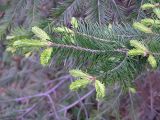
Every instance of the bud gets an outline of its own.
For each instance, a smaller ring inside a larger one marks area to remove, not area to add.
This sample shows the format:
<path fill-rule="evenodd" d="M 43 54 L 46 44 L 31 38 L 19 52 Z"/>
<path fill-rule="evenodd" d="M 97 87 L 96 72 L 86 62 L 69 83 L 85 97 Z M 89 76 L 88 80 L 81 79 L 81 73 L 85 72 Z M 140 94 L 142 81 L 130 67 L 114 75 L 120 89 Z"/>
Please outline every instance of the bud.
<path fill-rule="evenodd" d="M 33 28 L 32 26 L 32 31 L 35 35 L 43 40 L 50 40 L 50 38 L 48 34 L 43 30 L 40 28 L 36 26 L 34 26 Z"/>
<path fill-rule="evenodd" d="M 98 101 L 103 99 L 104 98 L 106 93 L 105 92 L 106 88 L 105 90 L 105 85 L 98 80 L 95 81 L 96 94 L 96 98 Z"/>
<path fill-rule="evenodd" d="M 131 56 L 144 55 L 146 53 L 144 51 L 137 49 L 133 49 L 128 51 L 128 55 Z"/>
<path fill-rule="evenodd" d="M 134 22 L 136 23 L 133 23 L 133 27 L 138 30 L 139 30 L 145 33 L 153 33 L 151 29 L 142 24 L 138 22 Z"/>
<path fill-rule="evenodd" d="M 142 18 L 141 23 L 146 26 L 156 25 L 160 25 L 160 20 L 156 20 L 148 18 L 144 19 L 143 20 Z"/>
<path fill-rule="evenodd" d="M 66 27 L 56 27 L 58 28 L 54 28 L 54 31 L 58 33 L 68 33 L 73 34 L 75 32 L 70 29 Z"/>
<path fill-rule="evenodd" d="M 80 79 L 78 80 L 77 80 L 71 83 L 69 87 L 71 91 L 72 90 L 75 91 L 81 88 L 85 88 L 90 82 L 91 84 L 91 81 L 87 79 Z"/>
<path fill-rule="evenodd" d="M 141 7 L 143 11 L 144 10 L 151 9 L 156 7 L 156 5 L 148 3 L 145 3 L 147 4 L 143 4 Z"/>
<path fill-rule="evenodd" d="M 142 52 L 147 51 L 149 51 L 147 49 L 140 41 L 136 40 L 130 40 L 130 45 L 138 49 L 144 51 Z"/>
<path fill-rule="evenodd" d="M 160 20 L 160 8 L 154 8 L 153 11 L 157 16 Z"/>
<path fill-rule="evenodd" d="M 74 17 L 73 18 L 72 16 L 71 23 L 73 27 L 74 28 L 78 28 L 78 22 L 76 18 Z"/>
<path fill-rule="evenodd" d="M 77 77 L 88 78 L 89 76 L 91 76 L 86 73 L 82 72 L 83 71 L 76 69 L 72 69 L 74 70 L 70 70 L 69 72 L 73 77 Z"/>
<path fill-rule="evenodd" d="M 132 87 L 129 87 L 129 91 L 134 94 L 136 93 L 136 89 Z"/>
<path fill-rule="evenodd" d="M 49 62 L 51 58 L 53 50 L 53 48 L 48 48 L 46 49 L 41 53 L 40 58 L 40 63 L 43 65 L 47 65 Z"/>
<path fill-rule="evenodd" d="M 18 47 L 43 47 L 48 46 L 48 43 L 43 41 L 38 40 L 34 40 L 24 39 L 22 40 L 18 40 L 13 43 L 13 46 Z"/>
<path fill-rule="evenodd" d="M 149 64 L 151 65 L 153 69 L 157 68 L 157 63 L 155 57 L 153 55 L 149 55 L 148 60 Z"/>

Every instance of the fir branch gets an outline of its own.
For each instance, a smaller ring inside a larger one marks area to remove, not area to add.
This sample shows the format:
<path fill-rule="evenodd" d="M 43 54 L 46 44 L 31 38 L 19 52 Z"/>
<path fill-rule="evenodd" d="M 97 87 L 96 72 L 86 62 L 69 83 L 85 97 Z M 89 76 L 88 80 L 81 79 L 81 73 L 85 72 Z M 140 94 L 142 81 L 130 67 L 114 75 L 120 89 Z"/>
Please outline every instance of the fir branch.
<path fill-rule="evenodd" d="M 60 44 L 56 43 L 48 42 L 48 46 L 51 47 L 66 48 L 72 49 L 75 50 L 89 52 L 94 54 L 105 53 L 110 52 L 114 52 L 125 53 L 126 54 L 127 53 L 127 49 L 122 48 L 114 50 L 96 50 L 82 47 L 78 46 L 70 45 Z"/>
<path fill-rule="evenodd" d="M 87 48 L 85 48 L 78 46 L 70 45 L 60 44 L 54 43 L 50 43 L 49 46 L 52 47 L 65 48 L 67 48 L 75 50 L 88 52 L 96 54 L 103 53 L 107 52 L 104 50 L 95 50 Z"/>

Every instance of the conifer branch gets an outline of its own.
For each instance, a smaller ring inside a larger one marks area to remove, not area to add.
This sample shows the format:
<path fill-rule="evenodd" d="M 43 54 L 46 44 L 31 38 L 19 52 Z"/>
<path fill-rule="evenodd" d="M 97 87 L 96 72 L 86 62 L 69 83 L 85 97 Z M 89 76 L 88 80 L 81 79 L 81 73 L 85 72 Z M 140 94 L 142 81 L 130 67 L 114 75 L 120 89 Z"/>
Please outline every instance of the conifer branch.
<path fill-rule="evenodd" d="M 129 49 L 122 48 L 114 50 L 98 50 L 86 48 L 78 46 L 72 45 L 58 44 L 59 43 L 48 42 L 48 46 L 51 47 L 66 48 L 72 49 L 75 50 L 89 52 L 94 54 L 105 53 L 110 52 L 114 52 L 125 53 L 126 54 L 128 50 Z"/>

